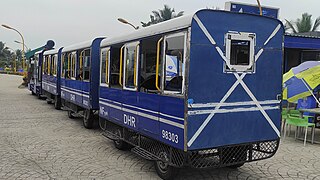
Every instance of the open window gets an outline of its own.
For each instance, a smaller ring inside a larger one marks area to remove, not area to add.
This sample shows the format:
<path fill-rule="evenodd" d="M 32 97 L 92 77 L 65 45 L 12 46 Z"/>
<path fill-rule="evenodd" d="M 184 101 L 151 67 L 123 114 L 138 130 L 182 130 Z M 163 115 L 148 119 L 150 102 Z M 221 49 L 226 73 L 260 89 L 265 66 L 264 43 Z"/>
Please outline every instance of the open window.
<path fill-rule="evenodd" d="M 137 79 L 138 70 L 139 52 L 139 41 L 130 43 L 124 45 L 124 56 L 123 65 L 124 69 L 123 74 L 123 79 L 124 89 L 131 90 L 137 90 L 138 78 Z"/>
<path fill-rule="evenodd" d="M 140 44 L 141 48 L 140 59 L 141 57 L 140 64 L 140 76 L 138 79 L 140 83 L 139 82 L 140 90 L 141 92 L 152 93 L 158 93 L 161 92 L 157 89 L 156 84 L 157 75 L 158 77 L 158 86 L 160 90 L 160 76 L 162 71 L 161 68 L 162 61 L 161 56 L 162 46 L 163 40 L 162 36 L 156 36 L 154 37 L 141 40 Z M 159 60 L 158 73 L 156 76 L 157 60 L 157 55 L 159 55 Z M 159 50 L 159 52 L 156 51 Z"/>
<path fill-rule="evenodd" d="M 80 54 L 79 70 L 78 74 L 79 78 L 80 79 L 84 81 L 89 81 L 90 79 L 90 71 L 91 61 L 90 63 L 91 56 L 90 58 L 91 54 L 91 50 L 89 49 L 85 49 L 81 51 Z"/>
<path fill-rule="evenodd" d="M 100 84 L 103 86 L 108 86 L 109 84 L 109 75 L 110 59 L 110 47 L 106 47 L 108 48 L 103 48 L 101 49 L 100 60 Z"/>
<path fill-rule="evenodd" d="M 255 47 L 255 34 L 253 33 L 237 32 L 230 32 L 225 35 L 226 56 L 227 62 L 225 62 L 224 69 L 225 72 L 239 72 L 254 73 L 255 69 L 255 61 L 254 57 Z"/>
<path fill-rule="evenodd" d="M 116 44 L 118 45 L 113 45 L 110 50 L 110 64 L 109 71 L 110 69 L 109 80 L 109 86 L 113 88 L 122 88 L 122 85 L 121 87 L 119 79 L 120 75 L 120 52 L 123 45 L 124 44 Z"/>
<path fill-rule="evenodd" d="M 76 75 L 76 67 L 77 63 L 76 65 L 77 59 L 77 54 L 76 52 L 77 51 L 71 53 L 71 63 L 69 71 L 70 69 L 70 75 L 71 79 L 75 79 Z"/>
<path fill-rule="evenodd" d="M 183 92 L 183 86 L 185 66 L 185 57 L 186 43 L 187 33 L 185 32 L 180 32 L 182 33 L 178 33 L 170 35 L 165 36 L 163 45 L 165 50 L 163 54 L 163 63 L 162 68 L 163 66 L 162 81 L 163 85 L 164 93 L 169 94 L 182 94 Z"/>
<path fill-rule="evenodd" d="M 55 54 L 56 55 L 51 55 L 52 62 L 51 60 L 52 64 L 52 72 L 53 76 L 56 76 L 57 74 L 57 55 Z"/>

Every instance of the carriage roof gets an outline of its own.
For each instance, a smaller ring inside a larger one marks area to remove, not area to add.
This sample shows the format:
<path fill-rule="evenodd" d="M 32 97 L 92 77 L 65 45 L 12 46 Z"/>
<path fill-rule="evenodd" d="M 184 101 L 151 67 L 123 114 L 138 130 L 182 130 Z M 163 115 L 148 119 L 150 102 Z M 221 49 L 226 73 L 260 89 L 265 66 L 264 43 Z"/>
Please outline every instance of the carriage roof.
<path fill-rule="evenodd" d="M 141 38 L 155 35 L 163 33 L 177 30 L 189 27 L 191 24 L 192 19 L 194 14 L 190 14 L 192 15 L 188 15 L 176 18 L 160 23 L 154 25 L 139 29 L 129 34 L 124 35 L 112 38 L 105 39 L 102 41 L 100 46 L 103 47 L 115 44 L 132 40 Z"/>

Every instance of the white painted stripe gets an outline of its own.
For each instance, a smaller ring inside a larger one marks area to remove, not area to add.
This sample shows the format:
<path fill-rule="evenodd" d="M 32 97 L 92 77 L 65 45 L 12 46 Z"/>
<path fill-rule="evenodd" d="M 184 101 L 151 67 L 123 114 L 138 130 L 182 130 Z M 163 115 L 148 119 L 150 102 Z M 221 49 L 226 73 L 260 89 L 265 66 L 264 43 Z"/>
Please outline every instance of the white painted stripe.
<path fill-rule="evenodd" d="M 216 113 L 211 113 L 205 120 L 201 125 L 199 128 L 192 137 L 187 144 L 190 147 L 200 134 L 207 125 L 211 120 L 212 118 L 215 114 Z M 225 95 L 221 100 L 220 102 L 221 104 L 225 102 L 226 100 L 232 93 L 239 84 L 239 81 L 236 81 L 233 85 L 228 91 Z M 220 107 L 220 105 L 217 105 L 214 110 L 218 110 Z M 247 74 L 242 74 L 240 78 L 242 78 Z"/>
<path fill-rule="evenodd" d="M 269 43 L 270 40 L 277 34 L 281 27 L 281 25 L 279 24 L 272 33 L 269 37 L 265 42 L 264 44 L 265 46 L 268 42 Z"/>
<path fill-rule="evenodd" d="M 99 101 L 99 103 L 113 108 L 120 110 L 122 110 L 122 108 L 118 106 L 111 104 L 105 102 Z"/>
<path fill-rule="evenodd" d="M 184 129 L 184 124 L 180 124 L 176 122 L 174 122 L 170 120 L 162 118 L 159 118 L 155 116 L 144 113 L 137 111 L 125 108 L 122 108 L 116 105 L 115 105 L 101 101 L 99 101 L 99 103 L 113 108 L 127 112 L 141 116 L 152 120 L 159 121 L 160 119 L 160 122 L 174 126 L 180 128 Z"/>
<path fill-rule="evenodd" d="M 179 128 L 184 129 L 184 125 L 182 124 L 177 123 L 166 119 L 160 118 L 160 122 L 161 122 L 174 126 Z"/>
<path fill-rule="evenodd" d="M 189 104 L 188 107 L 191 108 L 203 108 L 214 107 L 218 105 L 222 106 L 220 107 L 233 106 L 242 106 L 251 105 L 255 105 L 255 102 L 253 101 L 242 101 L 244 102 L 239 102 L 223 103 L 209 103 L 201 104 L 203 103 L 195 104 Z M 263 105 L 275 104 L 279 104 L 281 102 L 278 100 L 268 100 L 264 101 L 259 101 L 260 104 Z"/>
<path fill-rule="evenodd" d="M 42 83 L 52 87 L 56 88 L 56 85 L 45 82 L 42 82 Z"/>
<path fill-rule="evenodd" d="M 215 45 L 216 45 L 216 42 L 215 41 L 210 34 L 201 21 L 197 16 L 196 14 L 194 17 L 195 21 L 196 21 L 203 32 L 207 37 L 212 44 Z"/>
<path fill-rule="evenodd" d="M 71 93 L 81 96 L 88 98 L 89 98 L 89 95 L 79 93 L 79 92 L 72 91 L 64 88 L 61 88 L 61 90 Z"/>
<path fill-rule="evenodd" d="M 69 90 L 78 92 L 79 93 L 89 94 L 89 92 L 80 90 L 78 89 L 71 88 L 66 86 L 61 86 L 61 87 Z"/>
<path fill-rule="evenodd" d="M 260 49 L 256 55 L 255 56 L 255 61 L 257 61 L 260 57 L 264 50 L 265 49 Z"/>
<path fill-rule="evenodd" d="M 181 118 L 169 115 L 168 114 L 160 113 L 160 115 L 171 118 L 182 121 L 184 121 L 184 118 Z"/>
<path fill-rule="evenodd" d="M 141 110 L 147 112 L 156 114 L 160 114 L 159 113 L 159 112 L 154 111 L 147 109 L 146 109 L 139 107 L 126 104 L 122 104 L 124 106 L 125 106 Z M 162 113 L 160 113 L 163 117 L 164 116 L 178 120 L 184 121 L 184 118 L 182 118 L 166 114 Z M 121 105 L 121 104 L 121 103 L 115 101 L 111 101 L 111 100 L 103 98 L 98 98 L 101 100 L 103 100 L 114 103 Z"/>
<path fill-rule="evenodd" d="M 188 115 L 199 115 L 203 114 L 220 113 L 227 113 L 244 112 L 248 112 L 259 111 L 261 110 L 257 107 L 252 107 L 248 108 L 241 108 L 225 109 L 209 110 L 202 110 L 188 111 Z M 277 106 L 263 106 L 262 108 L 265 110 L 273 110 L 278 109 L 281 107 Z"/>
<path fill-rule="evenodd" d="M 270 125 L 276 133 L 278 136 L 279 138 L 280 136 L 280 132 L 279 130 L 275 125 L 271 119 L 259 103 L 255 96 L 253 94 L 247 86 L 242 80 L 237 73 L 236 75 L 235 73 L 236 78 L 240 81 L 240 83 L 250 97 L 256 104 L 256 105 L 260 110 L 263 115 L 266 119 Z"/>

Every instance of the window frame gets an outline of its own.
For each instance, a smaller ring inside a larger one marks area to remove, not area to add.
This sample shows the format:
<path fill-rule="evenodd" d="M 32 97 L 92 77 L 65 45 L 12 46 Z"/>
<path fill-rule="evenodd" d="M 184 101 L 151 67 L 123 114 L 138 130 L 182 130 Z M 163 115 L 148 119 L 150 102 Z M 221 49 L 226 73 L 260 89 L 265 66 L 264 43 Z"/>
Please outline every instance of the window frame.
<path fill-rule="evenodd" d="M 224 62 L 224 67 L 223 69 L 224 73 L 255 73 L 255 64 L 256 66 L 255 59 L 255 53 L 256 39 L 256 35 L 255 33 L 243 32 L 229 32 L 225 34 L 225 48 L 226 62 Z M 248 41 L 250 42 L 249 55 L 249 65 L 231 65 L 231 56 L 232 48 L 231 50 L 232 45 L 232 41 L 235 41 L 233 40 L 240 41 Z"/>
<path fill-rule="evenodd" d="M 85 55 L 85 53 L 88 49 L 89 51 L 89 64 L 90 62 L 89 71 L 89 79 L 84 79 L 85 72 L 83 68 L 82 72 L 83 70 L 82 75 L 82 80 L 80 81 L 86 82 L 90 82 L 91 70 L 91 62 L 92 64 L 91 60 L 91 56 L 92 54 L 91 50 L 92 51 L 90 47 L 88 48 L 86 48 L 81 51 L 81 52 L 83 51 Z M 83 59 L 84 61 L 84 57 L 86 57 L 87 56 L 83 56 L 82 59 L 80 59 L 82 67 L 81 65 L 82 69 L 84 65 Z M 79 69 L 80 71 L 80 66 Z"/>
<path fill-rule="evenodd" d="M 111 47 L 109 46 L 110 47 L 105 47 L 100 49 L 100 86 L 107 87 L 109 87 L 110 69 L 110 56 L 111 52 L 110 54 Z M 102 58 L 102 54 L 105 49 L 106 55 L 106 60 L 108 60 L 108 63 L 106 63 L 106 73 L 105 71 L 106 75 L 106 82 L 104 83 L 102 83 Z"/>
<path fill-rule="evenodd" d="M 70 79 L 75 80 L 76 80 L 76 73 L 77 67 L 76 69 L 77 65 L 77 51 L 74 51 L 70 52 L 71 56 L 70 54 L 71 58 L 70 56 L 71 60 L 70 58 L 71 65 L 71 69 L 73 69 L 73 73 L 70 75 Z"/>
<path fill-rule="evenodd" d="M 163 36 L 163 42 L 162 49 L 163 47 L 162 56 L 162 74 L 160 78 L 161 82 L 161 86 L 160 88 L 163 94 L 166 95 L 180 96 L 184 96 L 185 92 L 185 86 L 186 68 L 186 64 L 187 46 L 188 34 L 188 30 L 185 30 L 183 31 L 178 32 L 174 33 L 166 34 Z M 166 43 L 165 43 L 168 38 L 176 37 L 179 36 L 184 36 L 184 42 L 183 49 L 184 47 L 183 58 L 183 63 L 182 70 L 183 68 L 182 77 L 182 86 L 181 91 L 182 92 L 165 90 L 166 69 L 166 52 L 165 54 L 166 48 Z"/>
<path fill-rule="evenodd" d="M 139 62 L 140 56 L 139 58 L 140 52 L 140 41 L 132 41 L 134 42 L 131 42 L 124 44 L 124 48 L 122 61 L 123 65 L 122 81 L 123 87 L 124 90 L 137 91 L 138 87 L 138 76 Z M 134 46 L 135 48 L 135 60 L 134 65 L 135 69 L 134 72 L 135 70 L 134 88 L 128 87 L 126 87 L 126 68 L 126 64 L 127 66 L 125 59 L 126 61 L 127 51 L 127 47 L 129 47 L 130 46 Z"/>

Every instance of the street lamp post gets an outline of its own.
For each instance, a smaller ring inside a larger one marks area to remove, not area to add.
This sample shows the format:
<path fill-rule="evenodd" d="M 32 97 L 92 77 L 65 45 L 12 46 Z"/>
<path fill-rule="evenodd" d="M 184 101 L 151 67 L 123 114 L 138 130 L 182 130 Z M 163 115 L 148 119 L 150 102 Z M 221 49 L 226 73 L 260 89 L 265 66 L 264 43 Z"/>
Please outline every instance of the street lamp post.
<path fill-rule="evenodd" d="M 134 26 L 133 24 L 122 18 L 118 18 L 118 21 L 122 23 L 127 24 L 134 28 L 135 30 L 139 29 L 139 26 Z"/>
<path fill-rule="evenodd" d="M 24 46 L 26 50 L 27 52 L 29 48 L 28 47 L 24 42 L 24 44 L 21 42 L 16 40 L 13 42 L 20 44 L 24 45 Z"/>
<path fill-rule="evenodd" d="M 22 40 L 22 69 L 25 70 L 25 57 L 24 59 L 25 55 L 25 49 L 24 38 L 22 34 L 16 29 L 7 25 L 3 24 L 2 25 L 3 27 L 8 29 L 11 30 L 12 30 L 18 33 L 20 36 Z"/>

